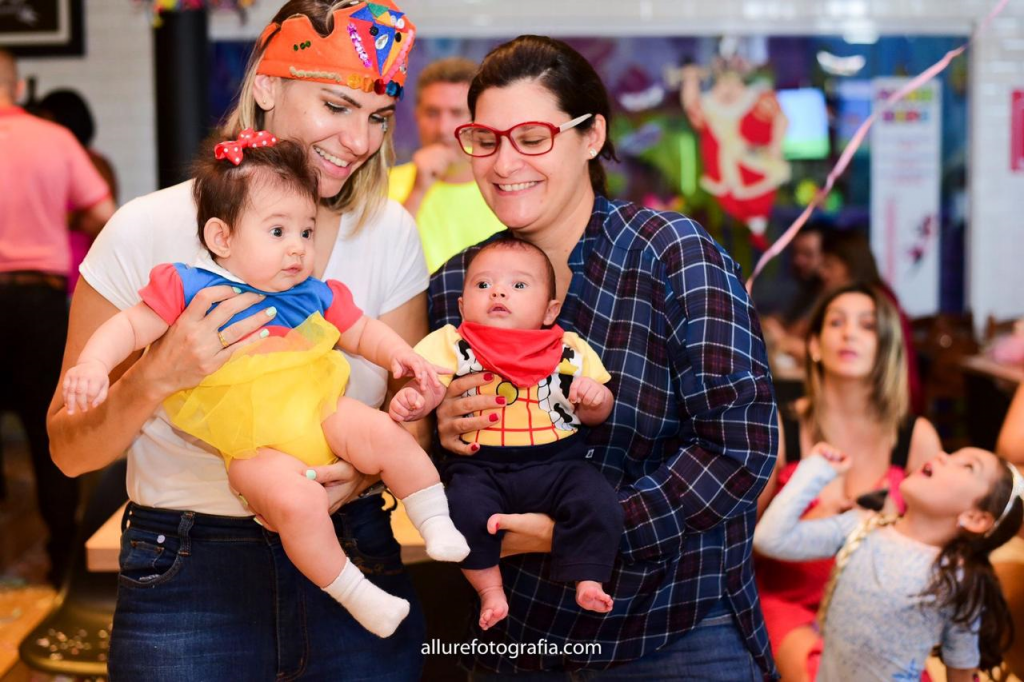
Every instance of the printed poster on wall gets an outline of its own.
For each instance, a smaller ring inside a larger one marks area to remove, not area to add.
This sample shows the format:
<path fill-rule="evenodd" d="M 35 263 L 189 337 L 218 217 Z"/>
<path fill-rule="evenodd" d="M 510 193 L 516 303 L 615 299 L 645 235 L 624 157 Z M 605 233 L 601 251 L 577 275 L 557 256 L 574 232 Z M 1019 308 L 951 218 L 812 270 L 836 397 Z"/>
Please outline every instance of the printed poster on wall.
<path fill-rule="evenodd" d="M 1024 173 L 1024 89 L 1018 89 L 1011 92 L 1011 170 L 1015 173 Z"/>
<path fill-rule="evenodd" d="M 895 291 L 904 310 L 912 317 L 937 313 L 939 301 L 939 245 L 941 158 L 941 84 L 932 80 L 922 86 L 879 117 L 872 128 L 871 143 L 871 242 L 881 275 Z M 873 80 L 873 107 L 880 108 L 889 95 L 907 82 L 905 78 L 879 78 Z"/>

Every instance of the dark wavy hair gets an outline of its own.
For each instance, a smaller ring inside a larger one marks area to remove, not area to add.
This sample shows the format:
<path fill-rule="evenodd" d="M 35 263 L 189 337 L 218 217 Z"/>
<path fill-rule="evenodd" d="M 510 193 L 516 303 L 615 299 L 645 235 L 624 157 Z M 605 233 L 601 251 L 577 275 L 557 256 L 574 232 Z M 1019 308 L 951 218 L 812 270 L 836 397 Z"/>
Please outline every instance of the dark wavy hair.
<path fill-rule="evenodd" d="M 610 130 L 611 106 L 607 91 L 600 77 L 588 61 L 565 42 L 544 36 L 522 35 L 493 49 L 484 59 L 470 86 L 468 100 L 471 114 L 475 120 L 477 99 L 486 89 L 506 87 L 522 80 L 536 80 L 553 95 L 560 109 L 572 119 L 587 114 L 594 114 L 575 129 L 580 133 L 591 128 L 597 115 L 603 116 Z M 607 196 L 607 176 L 601 159 L 618 160 L 611 138 L 606 135 L 606 140 L 596 156 L 588 164 L 590 179 L 595 194 Z"/>
<path fill-rule="evenodd" d="M 231 230 L 235 229 L 238 219 L 248 205 L 255 175 L 262 182 L 272 182 L 309 197 L 314 206 L 318 200 L 318 177 L 315 170 L 309 166 L 305 151 L 298 145 L 286 140 L 278 140 L 274 146 L 244 149 L 242 162 L 237 166 L 227 160 L 215 159 L 214 148 L 221 139 L 215 136 L 206 141 L 192 168 L 195 179 L 192 192 L 197 210 L 198 238 L 206 249 L 204 228 L 209 218 L 218 218 L 226 223 Z"/>
<path fill-rule="evenodd" d="M 980 653 L 980 670 L 992 671 L 1001 664 L 1003 654 L 1014 640 L 1014 627 L 1010 611 L 989 558 L 990 553 L 1014 537 L 1019 531 L 1024 520 L 1024 505 L 1018 497 L 1013 502 L 1005 518 L 987 533 L 979 534 L 962 529 L 955 538 L 943 547 L 934 564 L 935 576 L 924 594 L 936 598 L 940 607 L 951 610 L 953 622 L 969 627 L 980 618 L 978 641 Z M 990 490 L 977 504 L 977 508 L 999 519 L 1010 500 L 1014 483 L 1009 463 L 999 457 L 1002 474 Z"/>

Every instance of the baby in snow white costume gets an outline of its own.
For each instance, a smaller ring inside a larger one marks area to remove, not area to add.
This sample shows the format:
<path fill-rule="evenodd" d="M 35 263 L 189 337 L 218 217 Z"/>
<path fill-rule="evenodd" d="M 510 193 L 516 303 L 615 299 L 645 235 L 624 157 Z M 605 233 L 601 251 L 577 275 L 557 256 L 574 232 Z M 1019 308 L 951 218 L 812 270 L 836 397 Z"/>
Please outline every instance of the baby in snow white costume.
<path fill-rule="evenodd" d="M 537 512 L 554 517 L 551 579 L 575 582 L 578 605 L 603 614 L 612 610 L 613 600 L 601 587 L 610 578 L 623 531 L 623 513 L 614 489 L 588 458 L 585 437 L 577 430 L 602 423 L 611 412 L 614 397 L 605 385 L 611 378 L 596 354 L 582 339 L 554 324 L 561 305 L 555 298 L 555 273 L 544 252 L 526 241 L 502 238 L 484 245 L 468 265 L 460 308 L 464 320 L 458 329 L 448 325 L 432 333 L 417 345 L 415 350 L 436 366 L 448 368 L 441 381 L 477 372 L 493 372 L 493 380 L 479 388 L 479 392 L 504 398 L 499 424 L 494 414 L 494 426 L 462 436 L 475 448 L 474 455 L 448 457 L 444 469 L 452 517 L 472 549 L 460 566 L 481 598 L 480 628 L 488 629 L 508 614 L 499 566 L 502 532 L 492 515 Z M 440 402 L 411 383 L 396 394 L 391 407 L 395 419 L 418 419 Z"/>
<path fill-rule="evenodd" d="M 140 291 L 142 302 L 114 316 L 97 330 L 66 377 L 63 394 L 69 410 L 94 408 L 106 398 L 109 372 L 131 354 L 162 337 L 180 316 L 196 313 L 186 307 L 202 290 L 222 285 L 263 295 L 263 299 L 221 326 L 218 335 L 230 359 L 197 386 L 171 395 L 163 405 L 175 427 L 215 448 L 226 461 L 229 483 L 280 533 L 284 549 L 297 568 L 344 606 L 364 627 L 382 637 L 390 636 L 409 612 L 409 603 L 377 588 L 345 557 L 330 518 L 326 491 L 309 477 L 310 467 L 330 463 L 341 457 L 366 474 L 378 474 L 404 504 L 412 521 L 426 541 L 427 553 L 437 560 L 459 561 L 469 552 L 464 538 L 453 526 L 438 472 L 410 434 L 384 413 L 343 396 L 350 366 L 336 346 L 404 376 L 414 376 L 423 392 L 444 391 L 432 368 L 383 322 L 365 317 L 343 283 L 312 278 L 318 178 L 300 146 L 248 129 L 235 140 L 217 144 L 215 153 L 200 157 L 193 193 L 198 211 L 199 238 L 205 249 L 195 265 L 169 264 L 154 267 L 148 285 Z M 232 347 L 223 330 L 251 315 L 265 315 L 270 322 L 258 334 Z"/>

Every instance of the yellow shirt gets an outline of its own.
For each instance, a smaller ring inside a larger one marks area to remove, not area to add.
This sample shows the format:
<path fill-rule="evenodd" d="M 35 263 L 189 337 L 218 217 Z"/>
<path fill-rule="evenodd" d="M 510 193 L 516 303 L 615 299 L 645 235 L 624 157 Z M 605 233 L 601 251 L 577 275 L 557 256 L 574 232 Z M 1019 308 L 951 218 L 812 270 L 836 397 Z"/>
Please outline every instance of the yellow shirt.
<path fill-rule="evenodd" d="M 480 242 L 505 228 L 486 204 L 475 182 L 453 184 L 437 180 L 425 194 L 415 217 L 429 271 L 433 273 L 450 258 L 468 247 Z M 392 168 L 390 172 L 389 197 L 401 203 L 405 202 L 412 190 L 415 181 L 416 167 L 412 162 Z"/>
<path fill-rule="evenodd" d="M 568 401 L 569 387 L 574 376 L 585 376 L 603 384 L 612 379 L 594 350 L 575 333 L 566 332 L 563 336 L 563 359 L 552 375 L 529 387 L 517 387 L 496 374 L 493 381 L 470 391 L 465 395 L 500 395 L 506 398 L 508 404 L 496 410 L 501 418 L 495 426 L 462 435 L 465 442 L 491 446 L 525 446 L 552 443 L 575 434 L 580 423 L 574 412 L 574 406 Z M 438 377 L 447 385 L 456 377 L 483 370 L 468 344 L 463 340 L 454 326 L 447 325 L 429 335 L 416 346 L 416 352 L 434 364 L 451 369 L 451 373 Z"/>

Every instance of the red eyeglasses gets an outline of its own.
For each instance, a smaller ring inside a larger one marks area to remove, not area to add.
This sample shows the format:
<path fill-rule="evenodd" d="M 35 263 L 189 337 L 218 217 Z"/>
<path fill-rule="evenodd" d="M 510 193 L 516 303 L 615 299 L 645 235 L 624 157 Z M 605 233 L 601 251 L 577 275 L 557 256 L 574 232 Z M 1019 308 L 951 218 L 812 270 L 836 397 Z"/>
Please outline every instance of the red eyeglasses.
<path fill-rule="evenodd" d="M 550 152 L 553 148 L 555 136 L 573 128 L 590 118 L 593 114 L 585 114 L 558 126 L 543 122 L 524 122 L 502 131 L 477 123 L 466 124 L 458 127 L 454 134 L 465 154 L 475 157 L 487 157 L 495 154 L 499 150 L 500 138 L 507 137 L 515 150 L 524 155 L 537 156 Z"/>

